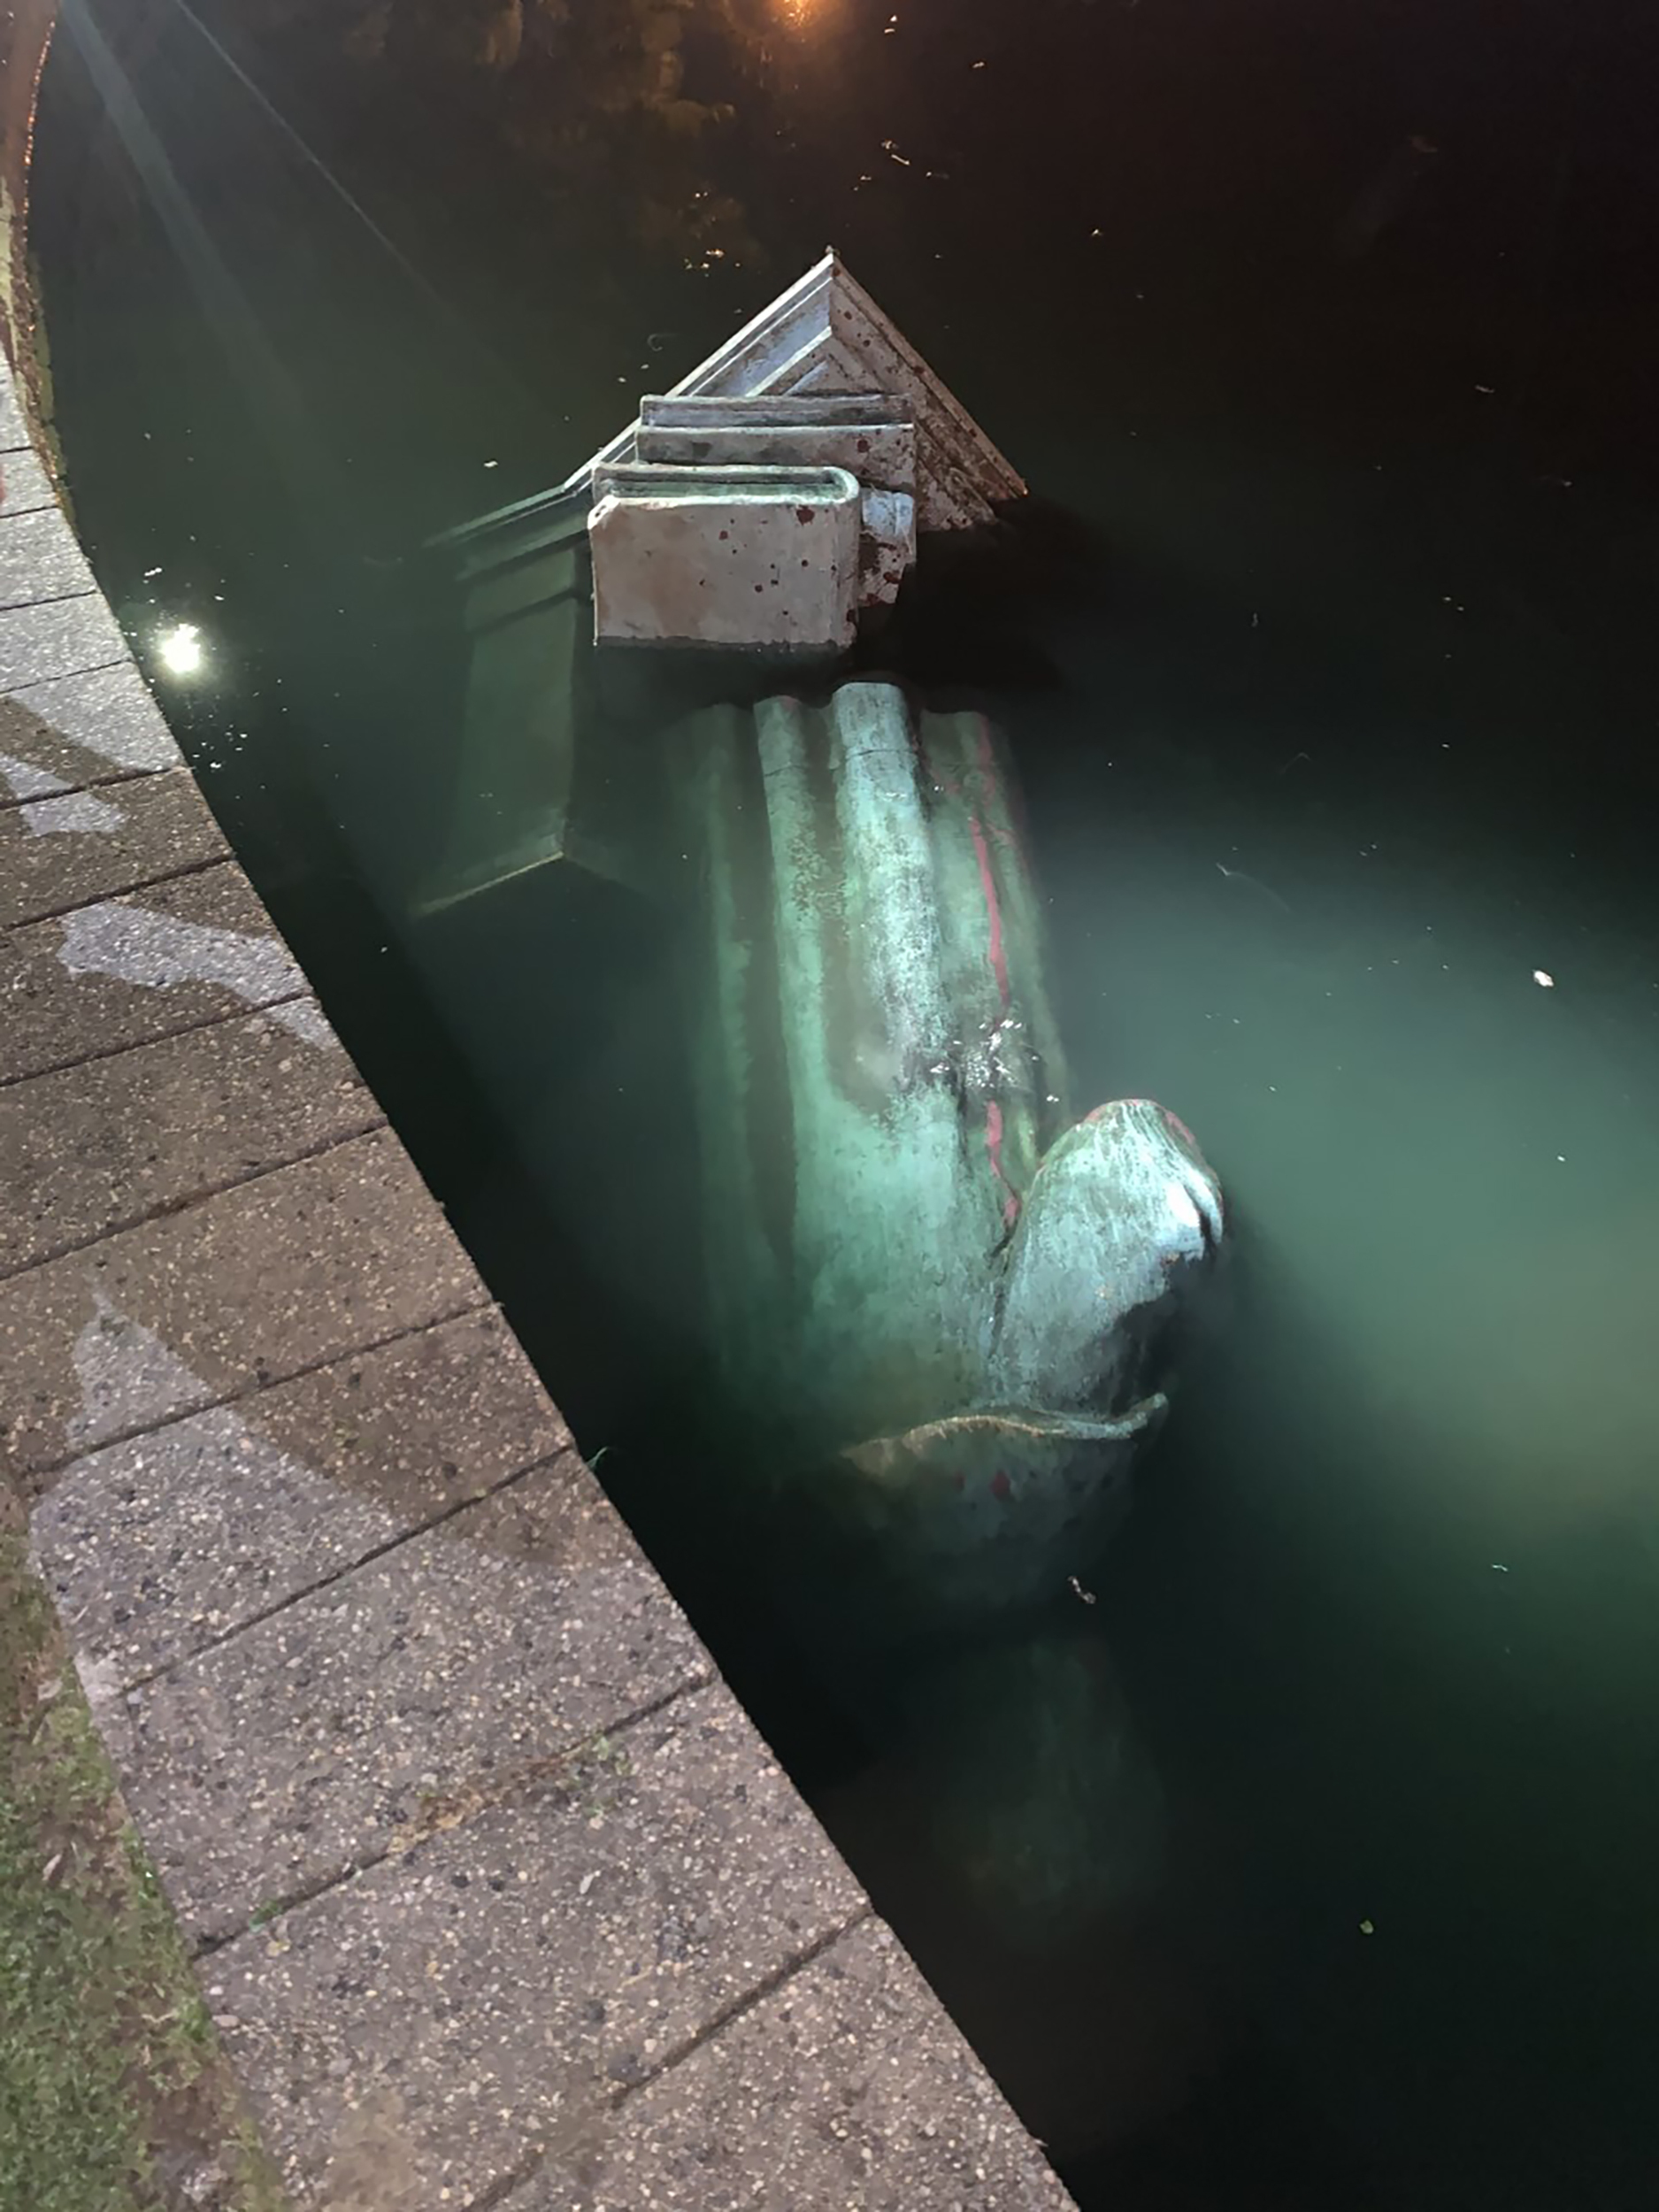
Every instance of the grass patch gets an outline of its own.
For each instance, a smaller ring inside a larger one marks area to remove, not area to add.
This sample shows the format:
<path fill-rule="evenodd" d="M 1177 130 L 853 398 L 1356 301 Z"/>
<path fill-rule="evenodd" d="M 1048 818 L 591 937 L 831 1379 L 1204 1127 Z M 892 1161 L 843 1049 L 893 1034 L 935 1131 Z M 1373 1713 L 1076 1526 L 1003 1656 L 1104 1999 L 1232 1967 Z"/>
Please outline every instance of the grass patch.
<path fill-rule="evenodd" d="M 244 2114 L 170 1912 L 127 1815 L 47 1596 L 27 1566 L 22 1509 L 0 1492 L 0 2212 L 280 2212 L 285 2202 Z"/>

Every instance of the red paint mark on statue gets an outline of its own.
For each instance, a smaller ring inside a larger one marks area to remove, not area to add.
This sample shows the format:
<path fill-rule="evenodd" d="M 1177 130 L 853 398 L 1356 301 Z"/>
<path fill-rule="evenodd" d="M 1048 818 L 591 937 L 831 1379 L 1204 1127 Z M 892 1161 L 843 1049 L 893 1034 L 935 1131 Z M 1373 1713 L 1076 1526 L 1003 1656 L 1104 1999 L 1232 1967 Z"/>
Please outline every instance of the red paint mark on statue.
<path fill-rule="evenodd" d="M 1004 1470 L 998 1470 L 993 1477 L 990 1486 L 993 1494 L 1000 1501 L 1006 1501 L 1010 1495 L 1012 1487 L 1009 1475 Z"/>
<path fill-rule="evenodd" d="M 1166 1125 L 1189 1147 L 1194 1151 L 1198 1149 L 1196 1141 L 1190 1130 L 1183 1121 L 1171 1110 L 1166 1108 L 1162 1110 Z"/>

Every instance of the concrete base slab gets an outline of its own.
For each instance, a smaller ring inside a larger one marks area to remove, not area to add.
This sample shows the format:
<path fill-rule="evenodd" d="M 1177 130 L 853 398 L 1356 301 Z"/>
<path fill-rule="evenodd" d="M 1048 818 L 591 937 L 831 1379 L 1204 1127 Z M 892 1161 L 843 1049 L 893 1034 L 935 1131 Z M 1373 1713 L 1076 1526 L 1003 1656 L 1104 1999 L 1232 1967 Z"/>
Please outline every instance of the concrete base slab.
<path fill-rule="evenodd" d="M 290 2181 L 328 2206 L 346 2204 L 365 2130 L 373 2131 L 411 2206 L 472 2205 L 529 2169 L 549 2144 L 592 2124 L 623 2085 L 645 2081 L 867 1909 L 860 1891 L 726 1691 L 717 1686 L 691 1694 L 601 1747 L 534 1779 L 533 1801 L 475 1813 L 435 1793 L 424 1811 L 428 1839 L 225 1948 L 204 1968 L 208 2004 L 254 2093 L 267 2139 Z"/>
<path fill-rule="evenodd" d="M 598 472 L 588 528 L 593 564 L 595 636 L 598 641 L 825 649 L 851 643 L 857 583 L 861 499 L 857 480 L 843 469 L 751 470 L 651 469 L 632 465 Z"/>
<path fill-rule="evenodd" d="M 749 467 L 835 467 L 846 470 L 864 486 L 914 495 L 916 478 L 916 432 L 905 401 L 874 393 L 865 401 L 749 401 L 645 397 L 641 403 L 637 459 L 649 466 Z"/>
<path fill-rule="evenodd" d="M 499 1314 L 488 1310 L 462 1317 L 260 1392 L 251 1402 L 199 1413 L 75 1461 L 36 1507 L 32 1528 L 35 1563 L 73 1630 L 79 1655 L 105 1680 L 123 1689 L 204 1649 L 528 1468 L 571 1448 L 568 1432 Z"/>

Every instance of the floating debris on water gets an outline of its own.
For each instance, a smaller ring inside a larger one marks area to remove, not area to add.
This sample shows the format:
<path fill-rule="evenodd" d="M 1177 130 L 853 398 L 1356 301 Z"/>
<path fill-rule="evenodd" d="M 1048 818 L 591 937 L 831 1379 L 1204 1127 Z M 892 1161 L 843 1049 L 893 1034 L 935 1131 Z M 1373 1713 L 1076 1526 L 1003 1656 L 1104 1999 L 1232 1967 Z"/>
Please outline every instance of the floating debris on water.
<path fill-rule="evenodd" d="M 1292 910 L 1288 902 L 1270 887 L 1245 871 L 1217 862 L 1215 866 L 1226 880 L 1256 895 L 1283 914 L 1289 916 Z"/>

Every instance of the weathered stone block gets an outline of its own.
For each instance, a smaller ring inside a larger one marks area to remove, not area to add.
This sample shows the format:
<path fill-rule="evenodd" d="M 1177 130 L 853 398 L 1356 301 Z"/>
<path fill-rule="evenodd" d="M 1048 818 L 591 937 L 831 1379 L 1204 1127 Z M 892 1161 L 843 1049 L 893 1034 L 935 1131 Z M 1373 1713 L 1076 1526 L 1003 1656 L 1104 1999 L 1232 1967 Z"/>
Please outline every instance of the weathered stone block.
<path fill-rule="evenodd" d="M 861 496 L 857 481 L 842 469 L 729 472 L 641 468 L 609 468 L 597 475 L 588 530 L 593 559 L 595 634 L 602 641 L 838 649 L 851 641 L 859 574 Z"/>

